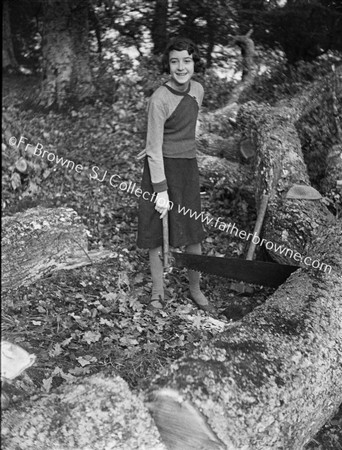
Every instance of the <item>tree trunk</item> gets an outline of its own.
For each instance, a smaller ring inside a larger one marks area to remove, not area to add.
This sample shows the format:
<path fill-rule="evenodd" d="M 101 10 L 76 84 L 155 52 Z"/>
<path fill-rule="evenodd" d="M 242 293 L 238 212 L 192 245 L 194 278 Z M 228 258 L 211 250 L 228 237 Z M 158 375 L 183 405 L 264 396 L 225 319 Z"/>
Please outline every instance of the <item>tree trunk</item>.
<path fill-rule="evenodd" d="M 254 174 L 251 166 L 245 165 L 235 162 L 230 162 L 225 159 L 203 154 L 197 151 L 197 158 L 200 175 L 207 179 L 210 178 L 216 181 L 224 180 L 224 186 L 229 189 L 240 189 L 250 195 L 254 193 Z"/>
<path fill-rule="evenodd" d="M 253 104 L 250 109 L 248 105 L 241 110 L 241 120 L 256 130 L 257 147 L 264 150 L 258 152 L 256 165 L 257 183 L 256 193 L 258 202 L 263 192 L 268 193 L 270 197 L 264 223 L 264 238 L 272 243 L 267 248 L 268 253 L 279 263 L 290 264 L 297 264 L 294 258 L 295 251 L 310 258 L 314 256 L 310 250 L 313 240 L 319 232 L 323 237 L 334 219 L 332 215 L 320 200 L 287 199 L 286 195 L 290 188 L 295 185 L 311 186 L 303 157 L 299 138 L 294 123 L 295 114 L 293 110 L 284 106 L 272 108 L 263 112 L 263 107 L 256 108 Z M 324 262 L 330 261 L 328 254 Z M 281 251 L 287 247 L 290 251 Z"/>
<path fill-rule="evenodd" d="M 80 0 L 71 0 L 67 2 L 62 0 L 50 0 L 43 2 L 44 24 L 43 54 L 44 62 L 44 76 L 39 101 L 47 107 L 54 105 L 63 106 L 69 98 L 75 98 L 80 101 L 90 96 L 93 92 L 93 87 L 89 59 L 88 28 L 88 3 Z"/>
<path fill-rule="evenodd" d="M 196 141 L 197 148 L 199 151 L 212 156 L 217 156 L 221 158 L 224 158 L 230 161 L 239 162 L 241 158 L 239 150 L 239 143 L 237 139 L 233 137 L 228 138 L 224 138 L 218 135 L 212 134 L 206 134 L 198 137 Z"/>
<path fill-rule="evenodd" d="M 7 70 L 10 69 L 18 70 L 18 64 L 14 52 L 10 22 L 9 0 L 4 0 L 3 7 L 3 17 L 2 21 L 3 27 L 2 36 L 3 40 L 2 45 L 2 68 Z"/>
<path fill-rule="evenodd" d="M 337 68 L 333 67 L 334 76 L 332 82 L 332 104 L 333 108 L 336 133 L 336 143 L 333 145 L 328 153 L 327 160 L 326 174 L 322 184 L 324 192 L 330 192 L 332 189 L 337 187 L 337 182 L 339 179 L 342 183 L 342 126 L 341 122 L 342 108 L 342 67 Z"/>
<path fill-rule="evenodd" d="M 242 119 L 257 130 L 257 177 L 256 196 L 258 200 L 264 191 L 271 195 L 265 222 L 264 239 L 272 244 L 265 246 L 276 260 L 295 264 L 289 253 L 281 256 L 274 250 L 276 243 L 286 246 L 302 257 L 301 266 L 267 301 L 225 332 L 215 337 L 209 344 L 198 348 L 169 367 L 154 380 L 150 407 L 161 435 L 170 450 L 208 449 L 267 450 L 293 449 L 300 450 L 335 412 L 342 401 L 342 230 L 341 221 L 336 220 L 321 202 L 302 199 L 286 199 L 285 194 L 292 184 L 309 184 L 297 134 L 293 124 L 297 111 L 284 108 L 257 108 L 252 104 L 244 107 L 241 112 Z M 304 262 L 308 255 L 310 262 L 317 261 L 330 265 L 330 270 Z"/>
<path fill-rule="evenodd" d="M 168 39 L 167 27 L 168 9 L 168 0 L 156 0 L 153 21 L 151 31 L 152 38 L 154 46 L 153 49 L 153 53 L 156 55 L 163 53 L 166 47 Z"/>
<path fill-rule="evenodd" d="M 1 257 L 2 291 L 6 292 L 12 289 L 16 289 L 22 285 L 28 285 L 56 270 L 65 270 L 91 264 L 101 259 L 110 257 L 111 253 L 107 251 L 88 251 L 87 231 L 76 212 L 69 208 L 46 209 L 42 208 L 33 208 L 18 214 L 2 218 L 2 253 Z"/>
<path fill-rule="evenodd" d="M 68 450 L 101 450 L 105 449 L 126 450 L 166 450 L 152 419 L 143 403 L 141 396 L 134 395 L 130 390 L 126 382 L 117 376 L 106 377 L 100 374 L 81 380 L 77 380 L 72 384 L 66 384 L 55 393 L 42 397 L 37 401 L 26 402 L 15 410 L 8 410 L 2 413 L 2 445 L 7 450 L 55 450 L 59 449 Z"/>
<path fill-rule="evenodd" d="M 207 33 L 208 45 L 206 51 L 206 68 L 211 68 L 212 64 L 212 55 L 215 44 L 215 31 L 214 33 L 215 26 L 211 18 L 211 13 L 209 10 L 207 13 L 207 24 L 206 29 Z"/>

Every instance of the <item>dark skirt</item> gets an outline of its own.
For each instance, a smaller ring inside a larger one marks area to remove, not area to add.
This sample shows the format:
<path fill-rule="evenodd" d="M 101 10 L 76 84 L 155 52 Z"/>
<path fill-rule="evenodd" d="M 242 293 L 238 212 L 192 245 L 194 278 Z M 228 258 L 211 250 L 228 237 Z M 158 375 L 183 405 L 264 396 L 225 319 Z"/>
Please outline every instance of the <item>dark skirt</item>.
<path fill-rule="evenodd" d="M 179 247 L 201 242 L 205 236 L 201 219 L 201 205 L 198 168 L 196 158 L 189 159 L 179 158 L 164 158 L 164 168 L 168 186 L 168 193 L 172 208 L 169 212 L 169 242 L 172 247 Z M 159 214 L 155 209 L 155 204 L 156 194 L 153 198 L 153 190 L 147 158 L 145 158 L 145 162 L 141 186 L 143 193 L 139 199 L 138 228 L 137 245 L 141 248 L 155 248 L 161 246 L 163 242 L 162 229 L 162 221 Z M 190 209 L 193 213 L 193 217 L 189 217 Z M 184 214 L 185 210 L 189 213 Z"/>

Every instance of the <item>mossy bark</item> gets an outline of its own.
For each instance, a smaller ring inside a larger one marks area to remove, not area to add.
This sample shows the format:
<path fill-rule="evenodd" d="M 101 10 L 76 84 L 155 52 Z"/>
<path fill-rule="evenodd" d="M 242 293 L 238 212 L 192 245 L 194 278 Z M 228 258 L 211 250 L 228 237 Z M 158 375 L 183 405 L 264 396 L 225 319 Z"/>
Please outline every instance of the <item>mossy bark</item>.
<path fill-rule="evenodd" d="M 117 376 L 106 377 L 98 374 L 80 381 L 76 380 L 75 384 L 66 384 L 56 392 L 40 398 L 34 401 L 27 402 L 16 409 L 10 409 L 2 413 L 2 425 L 1 430 L 3 447 L 7 450 L 104 450 L 167 450 L 160 440 L 158 431 L 140 396 L 133 395 L 126 382 Z"/>

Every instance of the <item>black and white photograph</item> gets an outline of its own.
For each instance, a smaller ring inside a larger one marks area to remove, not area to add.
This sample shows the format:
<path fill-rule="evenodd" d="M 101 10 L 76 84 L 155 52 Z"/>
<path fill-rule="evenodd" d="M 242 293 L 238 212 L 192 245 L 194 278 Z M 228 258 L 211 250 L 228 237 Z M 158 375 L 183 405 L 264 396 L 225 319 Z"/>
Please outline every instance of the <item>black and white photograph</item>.
<path fill-rule="evenodd" d="M 1 412 L 1 448 L 5 450 L 342 450 L 342 1 L 330 0 L 3 0 L 2 57 Z"/>

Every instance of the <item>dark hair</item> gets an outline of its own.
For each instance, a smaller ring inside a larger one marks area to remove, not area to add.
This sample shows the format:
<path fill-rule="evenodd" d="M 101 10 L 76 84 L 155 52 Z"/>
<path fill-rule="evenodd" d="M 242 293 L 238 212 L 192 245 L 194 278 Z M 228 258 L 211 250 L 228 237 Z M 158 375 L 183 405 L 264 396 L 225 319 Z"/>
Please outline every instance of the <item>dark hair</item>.
<path fill-rule="evenodd" d="M 200 57 L 199 51 L 197 46 L 194 42 L 187 38 L 183 37 L 176 37 L 170 41 L 165 50 L 162 59 L 162 72 L 170 73 L 169 56 L 170 52 L 174 50 L 181 51 L 185 50 L 188 51 L 189 55 L 192 55 L 194 62 L 194 71 L 197 72 L 203 70 L 203 66 Z"/>

